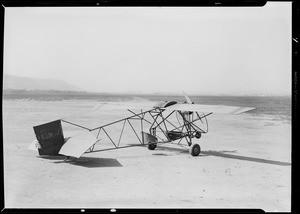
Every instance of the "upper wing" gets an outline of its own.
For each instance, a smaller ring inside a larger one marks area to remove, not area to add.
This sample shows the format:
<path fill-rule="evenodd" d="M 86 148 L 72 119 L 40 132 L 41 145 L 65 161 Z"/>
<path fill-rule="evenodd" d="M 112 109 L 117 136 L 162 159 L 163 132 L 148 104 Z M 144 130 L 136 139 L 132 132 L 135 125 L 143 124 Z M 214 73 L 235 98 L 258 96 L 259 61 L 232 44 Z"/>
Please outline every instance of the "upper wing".
<path fill-rule="evenodd" d="M 216 114 L 238 114 L 249 111 L 254 109 L 256 108 L 250 107 L 226 106 L 224 105 L 203 105 L 199 104 L 181 103 L 182 104 L 178 103 L 162 109 L 170 110 L 189 111 L 208 113 L 212 112 Z M 106 103 L 101 103 L 95 108 L 98 109 L 106 110 L 121 109 L 137 109 L 148 110 L 153 109 L 153 106 L 155 106 L 156 102 L 142 102 L 138 103 L 138 102 L 134 103 L 130 102 L 108 102 Z"/>
<path fill-rule="evenodd" d="M 139 109 L 146 110 L 153 109 L 153 106 L 157 103 L 155 102 L 105 102 L 101 103 L 97 103 L 99 104 L 95 106 L 93 110 L 99 110 L 97 109 L 108 110 L 121 110 L 132 109 L 136 109 L 141 110 Z"/>
<path fill-rule="evenodd" d="M 254 109 L 256 108 L 250 107 L 242 107 L 234 106 L 214 105 L 209 105 L 191 104 L 175 104 L 171 106 L 170 106 L 164 109 L 170 110 L 189 111 L 201 112 L 206 113 L 210 113 L 212 112 L 218 114 L 238 114 L 249 111 Z"/>

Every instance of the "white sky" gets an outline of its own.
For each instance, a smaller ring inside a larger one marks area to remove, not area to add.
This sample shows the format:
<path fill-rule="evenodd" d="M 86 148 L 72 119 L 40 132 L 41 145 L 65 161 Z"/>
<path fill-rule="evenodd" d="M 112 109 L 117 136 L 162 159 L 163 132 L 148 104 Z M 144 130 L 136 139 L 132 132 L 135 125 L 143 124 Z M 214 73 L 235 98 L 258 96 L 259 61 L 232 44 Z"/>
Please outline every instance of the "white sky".
<path fill-rule="evenodd" d="M 4 73 L 25 77 L 58 79 L 66 81 L 88 91 L 109 92 L 125 92 L 150 93 L 154 92 L 169 93 L 177 93 L 183 90 L 189 94 L 229 94 L 233 95 L 282 94 L 290 94 L 291 88 L 291 2 L 270 2 L 263 7 L 165 7 L 101 8 L 93 7 L 75 8 L 5 8 L 4 63 Z"/>

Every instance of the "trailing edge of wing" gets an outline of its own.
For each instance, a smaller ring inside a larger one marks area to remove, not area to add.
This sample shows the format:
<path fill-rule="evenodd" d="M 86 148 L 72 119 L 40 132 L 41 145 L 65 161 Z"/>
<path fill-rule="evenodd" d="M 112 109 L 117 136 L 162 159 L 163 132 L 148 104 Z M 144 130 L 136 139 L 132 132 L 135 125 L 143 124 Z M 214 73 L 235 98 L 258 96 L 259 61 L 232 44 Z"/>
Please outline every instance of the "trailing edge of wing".
<path fill-rule="evenodd" d="M 164 109 L 168 110 L 172 110 L 187 111 L 191 111 L 208 113 L 212 112 L 216 114 L 238 114 L 249 111 L 254 109 L 256 108 L 248 107 L 229 106 L 219 105 L 209 105 L 191 104 L 175 104 Z"/>

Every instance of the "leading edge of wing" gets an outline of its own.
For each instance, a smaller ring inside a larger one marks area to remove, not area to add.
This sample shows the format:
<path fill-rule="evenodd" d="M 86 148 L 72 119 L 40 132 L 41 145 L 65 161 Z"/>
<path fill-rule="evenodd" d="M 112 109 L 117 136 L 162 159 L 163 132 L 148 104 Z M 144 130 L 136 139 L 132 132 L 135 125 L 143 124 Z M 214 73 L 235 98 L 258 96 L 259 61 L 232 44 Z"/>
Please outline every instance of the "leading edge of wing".
<path fill-rule="evenodd" d="M 172 110 L 187 111 L 191 111 L 207 113 L 222 114 L 240 114 L 254 109 L 256 108 L 250 107 L 243 107 L 235 106 L 215 105 L 211 105 L 193 104 L 175 104 L 164 109 L 168 110 Z"/>
<path fill-rule="evenodd" d="M 92 109 L 95 110 L 118 110 L 135 109 L 139 109 L 146 110 L 153 109 L 153 106 L 157 103 L 155 102 L 145 102 L 147 103 L 139 102 L 103 102 L 98 104 Z"/>

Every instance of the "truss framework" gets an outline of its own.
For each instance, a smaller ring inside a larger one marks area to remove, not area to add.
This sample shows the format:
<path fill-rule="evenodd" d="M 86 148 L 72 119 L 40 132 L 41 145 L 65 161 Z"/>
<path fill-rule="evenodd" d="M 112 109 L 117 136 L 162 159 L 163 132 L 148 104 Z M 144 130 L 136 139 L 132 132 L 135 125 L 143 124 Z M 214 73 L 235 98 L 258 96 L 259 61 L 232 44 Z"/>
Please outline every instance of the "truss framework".
<path fill-rule="evenodd" d="M 148 145 L 153 144 L 160 144 L 169 143 L 176 144 L 182 146 L 181 142 L 184 138 L 189 147 L 192 143 L 192 138 L 197 137 L 197 134 L 206 134 L 208 131 L 208 125 L 206 117 L 213 113 L 206 114 L 202 113 L 201 115 L 197 112 L 186 112 L 174 110 L 165 116 L 163 113 L 166 109 L 158 108 L 154 108 L 147 111 L 134 112 L 134 111 L 127 109 L 132 115 L 128 117 L 100 126 L 91 129 L 75 123 L 62 119 L 61 121 L 69 124 L 89 131 L 90 132 L 97 132 L 96 139 L 98 140 L 84 153 L 89 153 L 103 151 L 125 148 Z M 122 145 L 121 140 L 124 135 L 124 127 L 128 124 L 131 130 L 134 134 L 139 143 L 131 145 Z M 95 144 L 99 143 L 99 137 L 100 133 L 104 133 L 107 137 L 112 146 L 111 148 L 99 149 L 95 149 Z M 108 127 L 115 124 L 120 124 L 122 128 L 119 134 L 118 140 L 113 140 L 113 137 L 107 131 Z M 145 138 L 144 133 L 149 134 L 157 139 L 156 141 L 149 141 Z M 206 130 L 204 130 L 195 124 L 199 120 L 201 123 L 206 124 Z M 135 127 L 132 122 L 139 120 L 139 127 Z M 176 116 L 177 121 L 171 121 L 170 118 Z M 180 123 L 179 117 L 183 119 L 183 123 Z M 177 144 L 171 142 L 178 140 Z M 138 134 L 138 128 L 142 132 Z M 149 126 L 148 130 L 145 129 Z M 161 135 L 157 134 L 161 132 Z M 174 124 L 175 122 L 179 125 Z"/>

